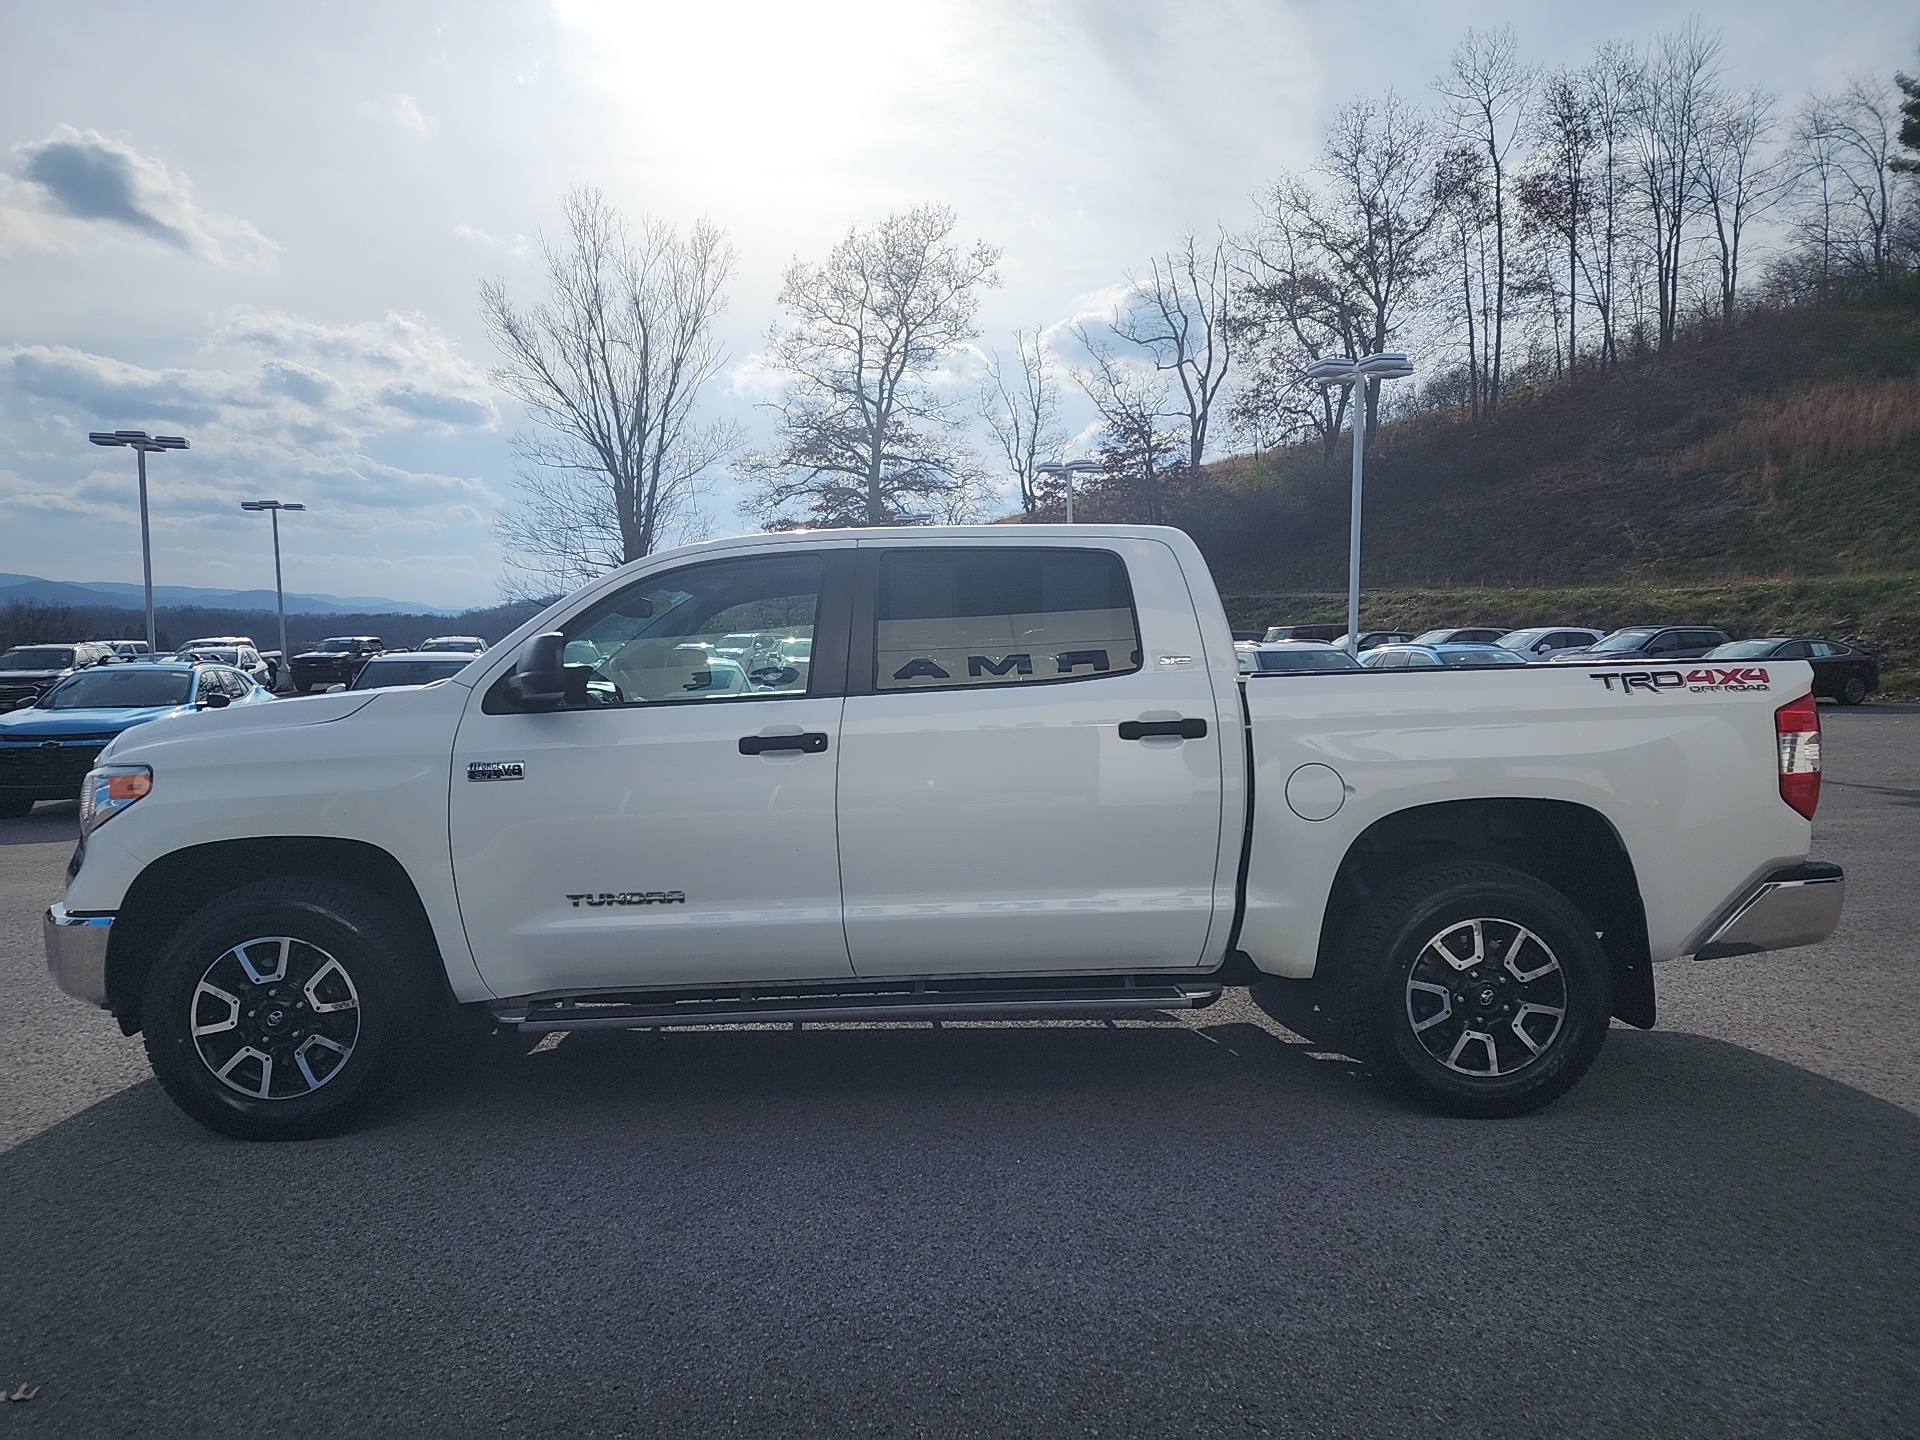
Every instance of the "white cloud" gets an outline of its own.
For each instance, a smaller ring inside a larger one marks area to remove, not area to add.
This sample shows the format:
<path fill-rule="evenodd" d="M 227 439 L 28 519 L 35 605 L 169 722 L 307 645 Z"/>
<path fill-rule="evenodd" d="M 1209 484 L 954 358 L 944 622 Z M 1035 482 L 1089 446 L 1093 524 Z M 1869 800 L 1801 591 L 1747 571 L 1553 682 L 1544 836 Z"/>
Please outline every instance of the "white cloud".
<path fill-rule="evenodd" d="M 525 234 L 516 234 L 509 238 L 500 237 L 465 222 L 455 225 L 454 234 L 458 237 L 486 247 L 498 249 L 515 258 L 523 258 L 529 253 L 531 246 Z"/>
<path fill-rule="evenodd" d="M 438 120 L 426 115 L 412 96 L 405 93 L 397 93 L 386 111 L 386 117 L 402 129 L 422 138 L 430 136 L 438 127 Z"/>
<path fill-rule="evenodd" d="M 221 266 L 260 266 L 271 262 L 282 250 L 245 219 L 201 208 L 194 200 L 190 183 L 163 163 L 97 131 L 60 124 L 43 140 L 14 146 L 15 174 L 0 174 L 0 255 L 17 249 L 82 250 L 127 243 L 161 245 Z"/>

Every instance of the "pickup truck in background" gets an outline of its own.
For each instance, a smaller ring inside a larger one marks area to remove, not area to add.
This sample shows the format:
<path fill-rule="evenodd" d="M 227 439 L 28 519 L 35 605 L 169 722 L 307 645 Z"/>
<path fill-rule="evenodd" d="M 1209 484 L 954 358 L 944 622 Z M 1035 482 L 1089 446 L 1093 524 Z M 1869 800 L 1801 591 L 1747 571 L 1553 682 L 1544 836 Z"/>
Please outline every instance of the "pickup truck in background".
<path fill-rule="evenodd" d="M 887 528 L 753 536 L 682 548 L 627 565 L 563 599 L 449 680 L 153 722 L 116 739 L 89 778 L 66 892 L 45 921 L 50 967 L 62 989 L 113 1012 L 179 1105 L 215 1130 L 257 1138 L 326 1134 L 362 1115 L 461 1019 L 528 1032 L 742 1023 L 1124 1016 L 1204 1006 L 1226 986 L 1313 987 L 1351 1052 L 1403 1092 L 1450 1114 L 1508 1116 L 1548 1104 L 1588 1069 L 1613 1018 L 1654 1023 L 1653 962 L 1811 944 L 1838 922 L 1841 872 L 1808 858 L 1819 779 L 1819 726 L 1806 663 L 1239 673 L 1229 625 L 1201 555 L 1182 532 L 1149 526 Z"/>

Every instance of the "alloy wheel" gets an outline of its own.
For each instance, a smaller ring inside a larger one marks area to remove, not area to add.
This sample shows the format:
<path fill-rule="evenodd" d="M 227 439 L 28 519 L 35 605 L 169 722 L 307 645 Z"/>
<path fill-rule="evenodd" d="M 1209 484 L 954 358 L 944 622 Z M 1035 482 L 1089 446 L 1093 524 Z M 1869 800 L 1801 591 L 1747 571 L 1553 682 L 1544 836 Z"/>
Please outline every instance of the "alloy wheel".
<path fill-rule="evenodd" d="M 207 1069 L 226 1087 L 250 1099 L 271 1101 L 297 1099 L 319 1089 L 344 1071 L 360 1035 L 360 998 L 351 976 L 336 958 L 310 942 L 293 937 L 271 936 L 246 940 L 223 951 L 204 971 L 189 1000 L 189 1028 L 194 1046 Z"/>
<path fill-rule="evenodd" d="M 1551 1049 L 1565 1027 L 1568 1004 L 1567 979 L 1553 950 L 1536 932 L 1517 922 L 1493 916 L 1453 922 L 1426 940 L 1408 971 L 1405 989 L 1405 1012 L 1415 1038 L 1428 1056 L 1451 1072 L 1473 1078 L 1506 1077 L 1533 1066 Z"/>

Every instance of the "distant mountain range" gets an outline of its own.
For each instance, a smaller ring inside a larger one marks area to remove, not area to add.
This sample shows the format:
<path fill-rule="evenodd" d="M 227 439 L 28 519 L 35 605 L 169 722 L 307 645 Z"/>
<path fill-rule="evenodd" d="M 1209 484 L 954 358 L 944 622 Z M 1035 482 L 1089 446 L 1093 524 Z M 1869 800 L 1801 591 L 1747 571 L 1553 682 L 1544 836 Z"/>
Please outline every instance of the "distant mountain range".
<path fill-rule="evenodd" d="M 27 575 L 0 572 L 0 607 L 15 601 L 76 606 L 112 606 L 137 609 L 144 607 L 144 591 L 141 585 L 110 582 L 58 582 Z M 289 614 L 415 614 L 452 616 L 461 610 L 375 596 L 340 596 L 290 593 L 285 596 L 285 608 Z M 223 610 L 272 612 L 275 608 L 275 593 L 267 590 L 232 590 L 155 585 L 155 606 L 187 606 Z"/>

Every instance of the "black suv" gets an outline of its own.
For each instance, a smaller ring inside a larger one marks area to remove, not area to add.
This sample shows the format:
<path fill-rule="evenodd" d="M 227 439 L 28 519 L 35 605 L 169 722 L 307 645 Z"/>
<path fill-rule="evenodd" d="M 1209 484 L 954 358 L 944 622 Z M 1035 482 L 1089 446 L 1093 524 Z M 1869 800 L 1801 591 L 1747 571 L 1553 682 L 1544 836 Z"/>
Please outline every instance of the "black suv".
<path fill-rule="evenodd" d="M 381 638 L 372 636 L 349 636 L 324 638 L 315 649 L 295 655 L 291 661 L 292 686 L 296 693 L 305 694 L 317 687 L 322 689 L 335 684 L 351 684 L 368 657 L 383 652 L 384 644 Z"/>
<path fill-rule="evenodd" d="M 76 671 L 114 658 L 114 647 L 105 641 L 72 644 L 44 644 L 20 646 L 0 654 L 0 709 L 10 708 L 27 699 L 36 699 L 60 680 Z"/>

